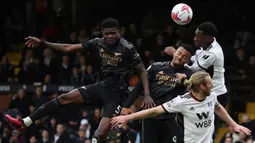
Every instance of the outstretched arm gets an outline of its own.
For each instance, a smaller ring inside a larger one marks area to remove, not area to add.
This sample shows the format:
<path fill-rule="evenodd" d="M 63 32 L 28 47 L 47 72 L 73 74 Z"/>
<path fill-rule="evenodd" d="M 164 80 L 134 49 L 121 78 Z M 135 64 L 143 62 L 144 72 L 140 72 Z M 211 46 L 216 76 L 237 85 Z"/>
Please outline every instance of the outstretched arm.
<path fill-rule="evenodd" d="M 35 47 L 42 46 L 44 47 L 53 49 L 58 51 L 67 52 L 71 52 L 83 49 L 83 48 L 82 44 L 65 44 L 53 43 L 41 40 L 35 37 L 28 36 L 30 37 L 25 38 L 26 42 L 27 43 L 25 43 L 27 47 Z"/>
<path fill-rule="evenodd" d="M 118 125 L 125 125 L 128 121 L 133 120 L 145 119 L 148 118 L 163 114 L 167 112 L 170 113 L 182 112 L 182 108 L 183 104 L 182 103 L 182 98 L 181 100 L 180 96 L 175 97 L 177 98 L 172 99 L 172 100 L 165 103 L 156 107 L 155 107 L 131 114 L 125 116 L 121 116 L 113 117 L 111 123 L 113 126 L 111 127 L 114 127 Z"/>
<path fill-rule="evenodd" d="M 166 113 L 166 112 L 162 106 L 160 105 L 149 109 L 144 110 L 131 114 L 125 116 L 129 122 L 131 120 L 136 120 L 149 118 L 160 115 L 164 113 Z"/>
<path fill-rule="evenodd" d="M 41 45 L 55 50 L 57 51 L 66 52 L 66 53 L 69 52 L 73 52 L 83 49 L 82 44 L 65 44 L 53 43 L 45 41 L 44 43 L 43 41 Z"/>
<path fill-rule="evenodd" d="M 116 126 L 121 125 L 121 126 L 127 124 L 127 122 L 131 120 L 135 120 L 144 119 L 152 117 L 163 114 L 163 113 L 167 113 L 166 112 L 163 108 L 162 106 L 156 106 L 158 107 L 154 107 L 149 109 L 144 110 L 131 114 L 125 116 L 121 116 L 113 117 L 111 120 L 112 128 Z"/>

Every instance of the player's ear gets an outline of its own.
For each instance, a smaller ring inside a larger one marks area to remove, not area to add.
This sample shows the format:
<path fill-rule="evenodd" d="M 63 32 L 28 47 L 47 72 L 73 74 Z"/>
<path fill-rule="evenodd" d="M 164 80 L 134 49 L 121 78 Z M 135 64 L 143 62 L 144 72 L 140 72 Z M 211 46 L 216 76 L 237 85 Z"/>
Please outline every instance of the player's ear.
<path fill-rule="evenodd" d="M 200 89 L 202 90 L 206 89 L 205 88 L 204 84 L 200 84 Z"/>

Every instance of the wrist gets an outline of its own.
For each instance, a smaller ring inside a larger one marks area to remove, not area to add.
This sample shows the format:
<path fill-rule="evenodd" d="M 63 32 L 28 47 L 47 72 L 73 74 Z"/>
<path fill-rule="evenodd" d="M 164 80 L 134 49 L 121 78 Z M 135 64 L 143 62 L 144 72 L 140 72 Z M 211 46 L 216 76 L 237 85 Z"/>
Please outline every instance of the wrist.
<path fill-rule="evenodd" d="M 233 127 L 239 125 L 234 121 L 230 123 L 229 126 Z"/>
<path fill-rule="evenodd" d="M 44 40 L 40 40 L 39 44 L 40 42 L 40 46 L 42 46 L 46 44 L 46 41 Z"/>
<path fill-rule="evenodd" d="M 144 90 L 144 94 L 145 96 L 149 96 L 150 94 L 149 90 Z"/>

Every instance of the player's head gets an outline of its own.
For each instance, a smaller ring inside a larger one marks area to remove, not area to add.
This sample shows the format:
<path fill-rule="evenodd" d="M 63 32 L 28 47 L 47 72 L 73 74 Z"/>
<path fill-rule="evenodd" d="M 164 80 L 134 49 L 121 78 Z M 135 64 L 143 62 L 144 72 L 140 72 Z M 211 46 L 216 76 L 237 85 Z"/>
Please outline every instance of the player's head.
<path fill-rule="evenodd" d="M 110 18 L 108 18 L 104 20 L 101 24 L 101 30 L 106 43 L 110 45 L 112 45 L 116 43 L 116 41 L 117 43 L 120 37 L 119 24 L 119 23 L 116 19 Z"/>
<path fill-rule="evenodd" d="M 193 74 L 192 75 L 189 80 L 185 80 L 184 85 L 188 87 L 189 89 L 195 93 L 202 93 L 202 95 L 207 96 L 209 96 L 212 88 L 213 87 L 212 80 L 210 76 L 207 72 L 202 71 L 198 71 Z"/>
<path fill-rule="evenodd" d="M 215 37 L 217 33 L 217 29 L 215 25 L 213 23 L 209 22 L 203 22 L 205 23 L 201 23 L 198 27 L 195 32 L 194 42 L 197 47 L 201 47 L 206 48 L 213 42 L 214 38 Z"/>
<path fill-rule="evenodd" d="M 172 64 L 177 67 L 181 67 L 185 65 L 184 64 L 188 62 L 193 54 L 194 54 L 194 52 L 193 48 L 189 45 L 185 44 L 181 44 L 174 53 L 173 56 Z"/>

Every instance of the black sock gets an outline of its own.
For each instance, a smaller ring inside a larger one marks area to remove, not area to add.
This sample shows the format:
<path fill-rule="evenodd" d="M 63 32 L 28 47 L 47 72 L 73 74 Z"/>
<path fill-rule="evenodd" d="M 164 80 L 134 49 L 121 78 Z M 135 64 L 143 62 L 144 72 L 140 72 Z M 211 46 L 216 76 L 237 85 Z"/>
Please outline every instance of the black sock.
<path fill-rule="evenodd" d="M 52 100 L 47 102 L 39 107 L 38 109 L 29 116 L 33 122 L 41 118 L 50 114 L 56 113 L 60 111 L 61 107 L 59 102 L 57 98 L 56 98 Z"/>
<path fill-rule="evenodd" d="M 100 140 L 100 139 L 96 137 L 92 137 L 92 143 L 107 143 L 107 140 L 105 139 L 101 140 L 103 139 Z"/>
<path fill-rule="evenodd" d="M 121 141 L 119 142 L 124 143 L 128 143 L 128 139 L 129 141 L 128 136 L 128 130 L 122 130 L 120 138 Z"/>

